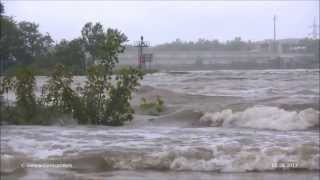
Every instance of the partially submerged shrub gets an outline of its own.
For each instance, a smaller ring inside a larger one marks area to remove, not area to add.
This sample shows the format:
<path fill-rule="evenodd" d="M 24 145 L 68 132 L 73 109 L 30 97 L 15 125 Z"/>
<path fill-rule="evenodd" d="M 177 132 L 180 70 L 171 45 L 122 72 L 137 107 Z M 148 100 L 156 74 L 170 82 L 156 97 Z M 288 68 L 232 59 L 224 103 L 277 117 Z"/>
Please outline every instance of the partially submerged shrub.
<path fill-rule="evenodd" d="M 50 77 L 47 84 L 43 87 L 42 97 L 43 102 L 51 108 L 52 108 L 56 111 L 61 113 L 68 114 L 72 113 L 74 110 L 74 102 L 76 97 L 77 99 L 76 93 L 71 89 L 72 77 L 65 69 L 63 65 L 59 64 L 54 68 L 53 74 Z"/>
<path fill-rule="evenodd" d="M 83 101 L 79 95 L 71 88 L 72 81 L 72 75 L 67 71 L 63 65 L 60 64 L 56 65 L 52 74 L 49 79 L 47 84 L 43 88 L 41 101 L 44 106 L 49 109 L 53 112 L 49 119 L 56 118 L 66 117 L 73 118 L 77 119 L 80 124 L 85 124 L 87 118 L 86 112 L 83 106 Z M 44 107 L 44 112 L 46 112 Z"/>
<path fill-rule="evenodd" d="M 9 92 L 10 91 L 14 88 L 14 81 L 12 77 L 8 76 L 4 76 L 2 80 L 1 78 L 0 93 L 0 95 L 2 95 Z"/>
<path fill-rule="evenodd" d="M 162 112 L 164 111 L 164 101 L 160 98 L 162 97 L 157 96 L 156 100 L 155 101 L 151 101 L 149 102 L 144 98 L 141 99 L 140 108 L 142 111 L 150 115 L 158 115 Z"/>
<path fill-rule="evenodd" d="M 7 76 L 3 77 L 0 77 L 1 78 L 0 83 L 1 83 L 0 86 L 0 117 L 2 122 L 5 119 L 9 119 L 5 117 L 9 117 L 11 113 L 8 111 L 9 112 L 4 112 L 9 108 L 9 104 L 8 95 L 9 91 L 13 90 L 14 88 L 14 81 L 12 77 Z M 6 99 L 2 96 L 5 94 L 6 94 Z"/>
<path fill-rule="evenodd" d="M 106 107 L 104 113 L 104 119 L 103 124 L 108 125 L 116 126 L 123 125 L 123 123 L 127 121 L 131 121 L 133 118 L 132 113 L 133 115 L 134 111 L 130 105 L 130 101 L 132 97 L 132 91 L 139 85 L 139 81 L 143 76 L 142 72 L 136 69 L 132 68 L 124 68 L 119 71 L 119 73 L 116 77 L 117 82 L 115 86 L 111 86 L 109 93 L 109 97 L 106 101 Z"/>
<path fill-rule="evenodd" d="M 130 105 L 129 101 L 131 98 L 131 94 L 134 89 L 139 85 L 138 80 L 142 79 L 142 73 L 136 69 L 130 68 L 124 68 L 119 71 L 115 78 L 115 81 L 112 83 L 111 75 L 109 73 L 109 69 L 105 68 L 104 69 L 105 65 L 93 65 L 88 71 L 88 80 L 86 83 L 83 93 L 83 100 L 88 120 L 86 121 L 93 124 L 113 125 L 114 126 L 123 125 L 124 122 L 132 119 L 133 110 Z"/>
<path fill-rule="evenodd" d="M 36 83 L 35 82 L 34 72 L 29 69 L 23 68 L 18 70 L 16 74 L 16 78 L 15 87 L 14 86 L 17 101 L 16 102 L 16 107 L 18 108 L 18 112 L 20 115 L 19 122 L 23 123 L 25 121 L 26 124 L 31 123 L 32 119 L 35 117 L 36 113 L 36 99 L 35 94 L 34 92 Z"/>
<path fill-rule="evenodd" d="M 107 71 L 102 65 L 93 65 L 88 69 L 88 73 L 87 80 L 85 86 L 83 90 L 83 101 L 87 116 L 87 123 L 94 124 L 101 124 L 103 117 L 103 113 L 105 104 L 105 100 L 108 96 L 108 90 L 110 89 L 111 83 L 111 76 L 108 76 L 109 73 Z"/>
<path fill-rule="evenodd" d="M 132 96 L 132 92 L 139 84 L 139 80 L 142 79 L 142 74 L 139 70 L 132 68 L 124 68 L 119 71 L 115 78 L 114 82 L 112 84 L 112 77 L 105 65 L 94 65 L 89 68 L 88 73 L 88 79 L 85 85 L 81 90 L 81 94 L 79 96 L 71 87 L 72 78 L 65 70 L 62 65 L 57 65 L 53 74 L 49 80 L 47 85 L 45 86 L 42 101 L 48 108 L 52 108 L 54 112 L 59 112 L 61 117 L 62 114 L 72 114 L 73 117 L 78 120 L 79 124 L 89 124 L 118 126 L 124 124 L 124 122 L 132 120 L 134 112 L 130 105 L 130 100 Z"/>
<path fill-rule="evenodd" d="M 4 92 L 7 93 L 12 90 L 16 96 L 16 100 L 15 105 L 11 105 L 7 102 L 7 106 L 1 106 L 1 123 L 8 124 L 42 124 L 42 125 L 46 124 L 50 124 L 50 117 L 53 113 L 53 111 L 50 111 L 44 107 L 37 100 L 34 92 L 36 83 L 33 70 L 26 68 L 21 68 L 16 71 L 15 77 L 5 77 L 3 80 L 3 84 L 1 85 L 2 93 Z"/>

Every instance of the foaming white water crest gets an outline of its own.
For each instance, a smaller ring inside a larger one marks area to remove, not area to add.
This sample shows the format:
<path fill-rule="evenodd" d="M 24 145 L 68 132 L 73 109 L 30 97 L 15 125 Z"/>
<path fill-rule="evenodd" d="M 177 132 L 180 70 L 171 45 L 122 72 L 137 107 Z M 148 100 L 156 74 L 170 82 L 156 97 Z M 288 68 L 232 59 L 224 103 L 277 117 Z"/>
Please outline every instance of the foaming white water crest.
<path fill-rule="evenodd" d="M 277 107 L 261 106 L 254 106 L 245 110 L 241 112 L 233 112 L 229 109 L 224 110 L 220 112 L 210 113 L 206 113 L 200 118 L 200 122 L 208 124 L 210 126 L 219 127 L 217 126 L 230 127 L 244 127 L 261 129 L 284 130 L 303 130 L 320 126 L 319 125 L 319 111 L 309 108 L 299 112 L 293 111 L 288 111 L 281 109 Z"/>

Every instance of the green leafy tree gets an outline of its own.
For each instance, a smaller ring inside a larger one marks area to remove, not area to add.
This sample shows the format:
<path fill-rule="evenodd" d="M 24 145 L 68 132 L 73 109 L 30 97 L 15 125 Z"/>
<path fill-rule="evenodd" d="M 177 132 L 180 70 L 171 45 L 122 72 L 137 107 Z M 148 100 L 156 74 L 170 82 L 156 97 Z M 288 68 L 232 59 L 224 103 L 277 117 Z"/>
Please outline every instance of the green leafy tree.
<path fill-rule="evenodd" d="M 32 121 L 36 114 L 36 99 L 35 94 L 34 92 L 36 83 L 35 82 L 34 71 L 31 70 L 26 68 L 22 68 L 17 70 L 15 78 L 14 87 L 16 98 L 16 104 L 18 116 L 17 123 L 28 124 L 32 124 Z"/>
<path fill-rule="evenodd" d="M 48 84 L 44 87 L 42 96 L 45 103 L 47 104 L 56 111 L 65 114 L 71 114 L 74 110 L 74 106 L 75 98 L 77 98 L 77 96 L 75 92 L 71 89 L 72 78 L 71 74 L 67 72 L 63 65 L 59 64 L 57 65 L 56 65 L 53 73 L 48 81 Z"/>
<path fill-rule="evenodd" d="M 98 49 L 97 57 L 100 59 L 101 59 L 101 64 L 105 66 L 108 70 L 110 70 L 119 62 L 118 59 L 118 55 L 119 53 L 123 53 L 125 49 L 125 46 L 122 44 L 124 43 L 128 40 L 127 39 L 126 35 L 116 29 L 111 29 L 109 28 L 105 34 L 105 39 L 101 47 L 101 48 Z"/>
<path fill-rule="evenodd" d="M 111 86 L 111 81 L 110 77 L 106 71 L 106 69 L 101 65 L 92 65 L 88 70 L 88 74 L 86 83 L 83 96 L 88 117 L 88 121 L 92 124 L 101 124 L 102 121 L 104 108 L 105 100 L 108 96 L 108 92 Z"/>
<path fill-rule="evenodd" d="M 86 52 L 90 55 L 92 60 L 91 64 L 98 60 L 108 69 L 108 73 L 114 67 L 117 62 L 118 64 L 118 59 L 117 54 L 123 52 L 126 47 L 122 44 L 127 41 L 127 37 L 122 33 L 118 30 L 109 28 L 105 33 L 103 26 L 99 23 L 93 24 L 90 22 L 86 23 L 81 32 L 84 45 Z"/>
<path fill-rule="evenodd" d="M 91 66 L 88 70 L 88 80 L 86 83 L 83 96 L 88 117 L 88 122 L 95 124 L 99 124 L 116 126 L 121 125 L 126 121 L 131 120 L 133 111 L 130 105 L 131 94 L 135 87 L 139 85 L 138 80 L 142 78 L 142 72 L 132 68 L 121 69 L 113 81 L 112 77 L 114 68 L 118 61 L 118 54 L 123 52 L 126 49 L 123 43 L 127 41 L 127 37 L 122 33 L 115 29 L 108 29 L 104 32 L 102 25 L 98 23 L 94 25 L 91 23 L 87 23 L 82 30 L 82 34 L 85 50 L 90 54 L 94 61 L 99 61 L 97 65 Z"/>
<path fill-rule="evenodd" d="M 94 25 L 90 22 L 88 23 L 86 23 L 81 32 L 84 45 L 87 52 L 90 55 L 91 59 L 91 64 L 93 64 L 95 60 L 96 62 L 98 52 L 102 45 L 105 39 L 105 35 L 103 30 L 103 26 L 99 23 L 97 23 Z"/>
<path fill-rule="evenodd" d="M 119 71 L 119 73 L 116 77 L 117 82 L 116 85 L 111 87 L 109 93 L 109 97 L 106 102 L 106 106 L 103 120 L 102 124 L 106 125 L 119 126 L 124 124 L 124 122 L 132 120 L 134 111 L 130 105 L 130 101 L 132 97 L 132 93 L 139 84 L 139 80 L 143 78 L 142 72 L 136 69 L 132 68 L 124 68 Z"/>
<path fill-rule="evenodd" d="M 45 59 L 49 52 L 49 49 L 52 48 L 53 41 L 49 34 L 44 35 L 40 33 L 38 29 L 38 25 L 34 23 L 23 21 L 18 23 L 14 21 L 12 17 L 5 16 L 1 16 L 0 20 L 1 26 L 0 50 L 1 52 L 1 72 L 6 71 L 10 67 L 16 67 L 22 65 L 29 65 L 36 60 L 41 59 Z"/>
<path fill-rule="evenodd" d="M 19 29 L 21 30 L 22 36 L 26 50 L 29 56 L 32 57 L 42 56 L 46 54 L 48 50 L 48 48 L 52 47 L 53 40 L 51 38 L 49 34 L 44 35 L 40 33 L 38 29 L 39 25 L 37 24 L 25 21 L 23 21 L 18 24 Z"/>
<path fill-rule="evenodd" d="M 7 68 L 11 66 L 16 63 L 18 59 L 22 59 L 25 55 L 25 51 L 22 38 L 21 37 L 21 32 L 17 26 L 16 22 L 11 18 L 5 16 L 1 16 L 0 20 L 1 26 L 0 50 L 1 54 L 1 60 L 0 58 L 2 68 L 1 70 L 2 72 Z"/>
<path fill-rule="evenodd" d="M 0 14 L 1 16 L 4 12 L 4 7 L 2 3 L 0 1 Z"/>
<path fill-rule="evenodd" d="M 83 98 L 81 98 L 71 87 L 72 81 L 72 76 L 66 69 L 62 64 L 57 64 L 54 69 L 54 71 L 50 77 L 47 84 L 43 88 L 42 98 L 41 102 L 52 111 L 51 116 L 60 116 L 64 114 L 73 116 L 73 118 L 77 119 L 80 124 L 87 124 L 88 114 L 87 116 L 87 111 L 84 106 Z"/>
<path fill-rule="evenodd" d="M 3 97 L 4 93 L 6 95 L 6 99 L 5 100 L 1 99 L 0 102 L 0 118 L 2 122 L 2 118 L 5 119 L 10 119 L 11 114 L 12 114 L 10 110 L 8 95 L 9 91 L 13 90 L 14 88 L 14 82 L 13 78 L 8 76 L 3 76 L 5 77 L 0 78 L 0 97 Z"/>
<path fill-rule="evenodd" d="M 63 40 L 58 44 L 55 47 L 55 49 L 52 57 L 51 57 L 53 62 L 62 64 L 69 70 L 74 74 L 84 74 L 85 72 L 85 54 L 83 50 L 83 44 L 81 39 L 75 39 L 69 42 L 65 40 Z"/>
<path fill-rule="evenodd" d="M 100 62 L 91 66 L 88 70 L 88 75 L 84 88 L 80 88 L 79 95 L 71 88 L 72 80 L 72 75 L 63 64 L 56 65 L 48 82 L 43 88 L 42 97 L 39 102 L 35 100 L 34 89 L 35 85 L 34 72 L 29 69 L 23 68 L 16 73 L 16 77 L 14 83 L 14 88 L 17 98 L 17 105 L 15 110 L 19 113 L 16 123 L 25 123 L 30 124 L 34 123 L 49 124 L 49 121 L 39 121 L 39 119 L 44 119 L 52 118 L 52 113 L 58 116 L 69 114 L 76 118 L 80 124 L 91 124 L 119 126 L 132 119 L 133 110 L 130 105 L 130 101 L 132 93 L 139 84 L 139 80 L 143 78 L 143 73 L 137 69 L 131 68 L 127 68 L 121 69 L 115 76 L 113 70 L 118 61 L 118 54 L 123 52 L 126 47 L 122 44 L 127 41 L 127 37 L 122 33 L 115 29 L 108 29 L 105 32 L 99 23 L 92 25 L 92 23 L 87 23 L 82 31 L 83 37 L 70 42 L 64 41 L 60 42 L 51 56 L 52 60 L 58 59 L 68 67 L 80 61 L 85 60 L 84 53 L 88 53 Z M 25 54 L 29 55 L 30 59 L 36 59 L 45 55 L 46 46 L 50 44 L 50 39 L 46 45 L 43 40 L 43 36 L 37 31 L 38 25 L 31 23 L 23 22 L 18 24 L 21 32 L 23 48 Z M 28 64 L 28 62 L 23 62 L 19 64 Z M 13 22 L 13 27 L 18 27 Z M 10 49 L 9 53 L 14 52 Z"/>
<path fill-rule="evenodd" d="M 2 95 L 9 92 L 11 90 L 13 90 L 14 86 L 14 81 L 12 77 L 8 76 L 4 76 L 3 78 L 2 76 L 0 83 L 1 81 L 0 91 L 0 95 Z"/>

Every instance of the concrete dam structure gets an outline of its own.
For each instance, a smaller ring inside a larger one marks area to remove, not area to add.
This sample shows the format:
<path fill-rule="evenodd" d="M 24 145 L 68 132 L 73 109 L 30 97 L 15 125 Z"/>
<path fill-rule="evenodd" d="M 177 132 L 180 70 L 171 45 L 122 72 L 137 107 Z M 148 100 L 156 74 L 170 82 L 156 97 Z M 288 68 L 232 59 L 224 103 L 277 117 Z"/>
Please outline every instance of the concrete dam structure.
<path fill-rule="evenodd" d="M 263 52 L 241 51 L 223 51 L 219 52 L 215 51 L 201 51 L 197 50 L 187 51 L 174 51 L 154 50 L 150 48 L 144 50 L 144 53 L 152 53 L 153 57 L 152 68 L 163 69 L 173 69 L 177 70 L 188 69 L 236 69 L 263 69 L 270 68 L 274 69 L 301 68 L 319 68 L 319 61 L 315 54 L 307 53 L 277 53 Z M 127 49 L 124 53 L 119 55 L 119 65 L 137 65 L 138 59 L 138 52 L 134 49 Z"/>

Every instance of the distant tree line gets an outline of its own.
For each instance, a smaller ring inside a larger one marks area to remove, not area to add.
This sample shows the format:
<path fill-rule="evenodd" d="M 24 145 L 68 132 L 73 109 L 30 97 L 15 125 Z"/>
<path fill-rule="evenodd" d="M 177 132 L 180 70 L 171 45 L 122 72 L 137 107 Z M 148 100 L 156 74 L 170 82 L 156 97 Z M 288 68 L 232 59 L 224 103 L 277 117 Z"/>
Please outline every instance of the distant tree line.
<path fill-rule="evenodd" d="M 92 34 L 88 34 L 70 41 L 62 40 L 59 42 L 54 42 L 50 35 L 48 33 L 44 34 L 39 31 L 39 25 L 35 23 L 26 21 L 17 22 L 11 17 L 3 15 L 4 11 L 3 3 L 1 6 L 1 15 L 0 19 L 1 31 L 0 48 L 1 56 L 0 69 L 1 73 L 13 74 L 18 67 L 29 67 L 36 70 L 35 74 L 47 74 L 51 72 L 55 64 L 59 63 L 62 64 L 70 71 L 74 74 L 84 74 L 86 66 L 87 65 L 93 64 L 94 57 L 85 56 L 92 54 L 93 47 L 88 48 L 89 44 L 101 38 L 102 30 L 101 24 L 93 25 L 89 23 L 84 27 L 83 31 L 87 31 L 92 29 Z"/>
<path fill-rule="evenodd" d="M 200 38 L 196 41 L 183 41 L 177 38 L 175 41 L 154 46 L 153 49 L 160 50 L 193 50 L 214 51 L 249 51 L 257 49 L 267 51 L 273 44 L 272 40 L 266 41 L 260 41 L 256 42 L 252 41 L 245 41 L 240 38 L 242 37 L 235 37 L 234 39 L 225 42 L 221 42 L 218 40 L 208 40 Z M 319 46 L 319 39 L 316 40 L 308 38 L 296 40 L 294 42 L 290 41 L 280 40 L 276 41 L 282 45 L 283 52 L 294 52 L 309 53 L 313 53 L 318 52 Z"/>
<path fill-rule="evenodd" d="M 201 38 L 194 42 L 192 41 L 183 41 L 179 39 L 176 39 L 175 41 L 168 43 L 161 44 L 153 47 L 154 49 L 163 50 L 205 50 L 226 51 L 245 51 L 250 50 L 254 48 L 254 44 L 250 41 L 243 41 L 240 37 L 236 37 L 234 40 L 228 41 L 224 43 L 219 41 L 220 40 L 208 40 Z"/>

